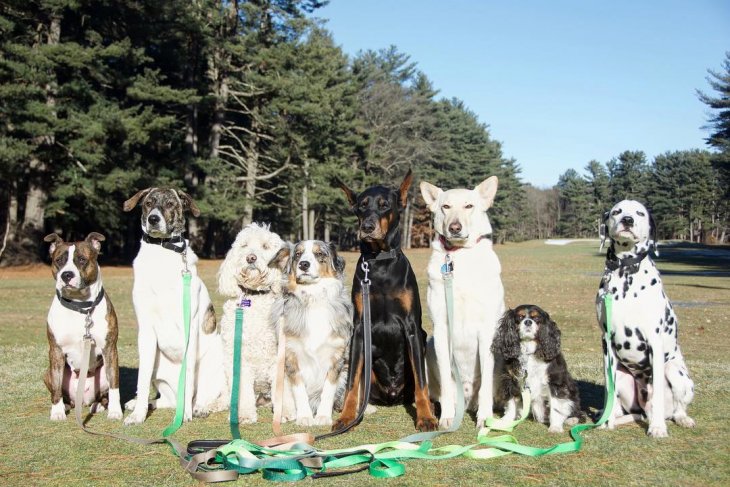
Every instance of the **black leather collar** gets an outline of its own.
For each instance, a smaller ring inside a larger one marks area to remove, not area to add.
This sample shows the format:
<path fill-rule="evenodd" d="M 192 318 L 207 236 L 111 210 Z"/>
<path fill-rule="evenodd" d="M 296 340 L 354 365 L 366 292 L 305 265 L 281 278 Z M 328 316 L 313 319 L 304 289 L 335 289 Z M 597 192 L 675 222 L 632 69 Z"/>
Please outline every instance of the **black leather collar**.
<path fill-rule="evenodd" d="M 186 250 L 187 244 L 185 240 L 182 236 L 175 236 L 168 238 L 158 238 L 152 237 L 148 234 L 143 232 L 142 240 L 150 244 L 159 245 L 164 248 L 178 253 L 182 253 Z M 177 244 L 183 244 L 181 245 L 175 245 Z"/>
<path fill-rule="evenodd" d="M 377 254 L 373 253 L 362 253 L 364 260 L 369 262 L 396 259 L 401 251 L 400 247 L 396 249 L 392 249 L 388 251 L 381 251 Z"/>
<path fill-rule="evenodd" d="M 105 295 L 105 291 L 102 287 L 94 301 L 76 301 L 67 299 L 63 297 L 58 289 L 56 291 L 56 295 L 62 305 L 68 309 L 84 314 L 88 314 L 101 302 Z"/>
<path fill-rule="evenodd" d="M 623 259 L 619 259 L 612 248 L 610 248 L 607 255 L 605 266 L 608 270 L 613 271 L 619 269 L 623 270 L 625 273 L 632 274 L 638 272 L 639 264 L 648 256 L 649 252 L 645 251 L 640 252 L 635 256 L 628 257 Z"/>
<path fill-rule="evenodd" d="M 270 289 L 258 290 L 251 289 L 243 287 L 244 286 L 238 285 L 239 289 L 242 291 L 244 296 L 259 295 L 269 294 L 271 291 Z"/>

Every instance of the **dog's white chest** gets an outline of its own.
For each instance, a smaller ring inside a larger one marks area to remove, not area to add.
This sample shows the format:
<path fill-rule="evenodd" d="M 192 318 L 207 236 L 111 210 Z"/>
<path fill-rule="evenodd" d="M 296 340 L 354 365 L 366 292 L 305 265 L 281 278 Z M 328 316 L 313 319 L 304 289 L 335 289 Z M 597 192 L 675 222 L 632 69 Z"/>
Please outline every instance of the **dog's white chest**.
<path fill-rule="evenodd" d="M 83 339 L 85 332 L 86 315 L 62 306 L 55 297 L 48 313 L 48 324 L 56 342 L 65 354 L 67 362 L 74 371 L 80 369 L 82 356 Z M 106 319 L 107 309 L 107 302 L 105 298 L 96 307 L 91 315 L 93 324 L 89 331 L 95 343 L 95 354 L 99 355 L 105 347 L 108 330 L 108 324 Z"/>
<path fill-rule="evenodd" d="M 548 363 L 539 359 L 533 354 L 536 346 L 534 342 L 521 343 L 522 352 L 520 361 L 523 367 L 525 375 L 525 386 L 533 397 L 548 396 L 548 380 L 547 371 Z"/>

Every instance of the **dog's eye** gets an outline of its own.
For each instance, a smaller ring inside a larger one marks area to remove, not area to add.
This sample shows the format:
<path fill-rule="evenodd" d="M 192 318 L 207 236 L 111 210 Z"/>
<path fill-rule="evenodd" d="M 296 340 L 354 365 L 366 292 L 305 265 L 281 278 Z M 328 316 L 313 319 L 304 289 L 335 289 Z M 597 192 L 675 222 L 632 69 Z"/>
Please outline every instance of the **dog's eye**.
<path fill-rule="evenodd" d="M 301 251 L 296 251 L 298 252 L 295 252 L 294 256 L 297 260 L 298 259 L 302 256 L 302 252 Z"/>
<path fill-rule="evenodd" d="M 78 257 L 77 261 L 79 265 L 84 266 L 87 264 L 88 260 L 84 257 Z"/>
<path fill-rule="evenodd" d="M 270 245 L 268 243 L 264 243 L 263 245 L 263 249 L 265 250 L 269 250 L 270 249 Z"/>
<path fill-rule="evenodd" d="M 621 209 L 616 209 L 611 212 L 611 215 L 615 215 L 614 216 L 620 213 L 621 213 Z"/>
<path fill-rule="evenodd" d="M 465 207 L 465 209 L 471 209 L 473 208 L 473 204 L 467 204 Z"/>
<path fill-rule="evenodd" d="M 637 214 L 642 217 L 646 216 L 644 215 L 646 214 L 640 211 L 637 211 Z"/>
<path fill-rule="evenodd" d="M 442 209 L 447 210 L 451 208 L 451 206 L 446 204 L 444 204 L 443 206 L 442 204 Z"/>
<path fill-rule="evenodd" d="M 324 253 L 320 252 L 316 252 L 318 253 L 315 253 L 315 256 L 318 261 L 324 261 L 325 256 Z"/>
<path fill-rule="evenodd" d="M 173 201 L 168 201 L 165 203 L 165 207 L 168 208 L 172 208 L 176 205 L 175 204 Z"/>
<path fill-rule="evenodd" d="M 144 206 L 148 208 L 152 207 L 153 203 L 150 199 L 146 199 L 144 203 Z"/>

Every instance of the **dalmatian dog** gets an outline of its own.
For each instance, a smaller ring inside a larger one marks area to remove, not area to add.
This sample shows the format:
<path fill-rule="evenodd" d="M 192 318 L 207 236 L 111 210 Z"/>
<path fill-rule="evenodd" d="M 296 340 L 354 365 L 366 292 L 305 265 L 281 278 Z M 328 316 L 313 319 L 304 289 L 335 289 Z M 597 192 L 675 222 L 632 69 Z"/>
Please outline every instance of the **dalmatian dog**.
<path fill-rule="evenodd" d="M 613 299 L 611 319 L 610 347 L 603 338 L 604 361 L 610 354 L 613 358 L 610 374 L 615 378 L 616 392 L 613 409 L 606 426 L 611 429 L 618 425 L 628 423 L 645 416 L 648 422 L 648 435 L 655 438 L 668 436 L 666 419 L 672 419 L 678 425 L 689 428 L 695 427 L 695 421 L 687 415 L 687 408 L 694 396 L 694 387 L 678 343 L 678 320 L 663 287 L 660 274 L 650 255 L 650 251 L 656 252 L 656 227 L 650 212 L 640 202 L 626 199 L 616 204 L 604 217 L 601 233 L 601 239 L 610 241 L 604 272 L 597 295 L 596 303 L 599 326 L 606 330 L 604 299 L 609 293 Z"/>

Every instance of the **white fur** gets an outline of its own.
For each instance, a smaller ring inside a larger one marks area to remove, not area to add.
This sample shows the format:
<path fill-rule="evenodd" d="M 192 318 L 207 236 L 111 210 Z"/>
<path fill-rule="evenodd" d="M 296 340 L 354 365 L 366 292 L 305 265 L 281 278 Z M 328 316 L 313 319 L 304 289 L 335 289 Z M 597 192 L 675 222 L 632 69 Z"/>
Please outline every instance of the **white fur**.
<path fill-rule="evenodd" d="M 134 271 L 133 302 L 138 322 L 139 372 L 137 386 L 137 399 L 127 403 L 127 408 L 134 408 L 124 422 L 128 425 L 141 423 L 146 419 L 150 387 L 152 383 L 161 396 L 152 404 L 158 408 L 176 408 L 176 403 L 178 379 L 185 349 L 182 296 L 183 291 L 182 272 L 184 268 L 182 258 L 179 253 L 142 241 L 140 250 L 133 264 Z M 186 376 L 184 421 L 190 421 L 194 415 L 203 416 L 225 408 L 224 391 L 225 383 L 222 367 L 222 345 L 219 330 L 204 334 L 203 328 L 205 314 L 211 302 L 206 286 L 197 274 L 197 257 L 189 246 L 185 250 L 188 268 L 192 275 L 191 288 L 191 313 Z"/>
<path fill-rule="evenodd" d="M 451 338 L 452 351 L 461 375 L 467 409 L 477 411 L 477 425 L 482 425 L 485 419 L 493 416 L 493 384 L 494 358 L 491 347 L 498 321 L 505 309 L 500 263 L 492 247 L 491 239 L 481 237 L 492 233 L 492 228 L 486 212 L 492 205 L 497 188 L 497 178 L 492 176 L 473 189 L 455 189 L 444 191 L 426 182 L 421 182 L 421 192 L 434 217 L 435 238 L 432 243 L 432 252 L 427 271 L 429 279 L 427 298 L 429 313 L 434 325 L 434 334 L 427 347 L 427 363 L 429 371 L 429 387 L 432 397 L 441 403 L 440 428 L 450 428 L 455 414 L 456 390 L 450 367 L 445 295 L 441 269 L 448 253 L 453 264 L 454 334 Z M 447 251 L 439 237 L 443 235 L 456 250 Z M 452 231 L 456 222 L 462 227 L 458 233 Z"/>
<path fill-rule="evenodd" d="M 230 401 L 232 388 L 235 311 L 243 299 L 250 300 L 251 306 L 243 308 L 242 344 L 238 418 L 240 423 L 253 423 L 257 421 L 257 404 L 270 402 L 271 388 L 276 368 L 276 331 L 270 322 L 271 305 L 281 292 L 282 272 L 277 268 L 267 265 L 284 243 L 278 235 L 270 231 L 268 225 L 252 223 L 239 232 L 218 272 L 218 292 L 229 298 L 224 304 L 220 325 L 224 353 L 223 358 L 227 389 L 227 401 Z"/>
<path fill-rule="evenodd" d="M 665 419 L 672 419 L 678 424 L 685 427 L 693 427 L 695 423 L 687 414 L 686 410 L 694 395 L 694 385 L 689 376 L 677 339 L 677 319 L 662 286 L 659 272 L 651 258 L 647 256 L 640 262 L 637 272 L 628 276 L 619 269 L 613 270 L 606 269 L 596 300 L 599 326 L 605 321 L 603 304 L 605 295 L 610 293 L 615 295 L 612 310 L 611 329 L 615 336 L 613 347 L 610 343 L 607 350 L 613 357 L 613 368 L 609 372 L 616 380 L 616 399 L 607 423 L 608 429 L 636 418 L 632 413 L 642 410 L 649 421 L 648 434 L 653 437 L 668 437 Z M 650 216 L 648 211 L 639 201 L 625 200 L 616 204 L 609 213 L 607 220 L 607 232 L 617 257 L 621 259 L 648 249 L 653 243 L 650 232 Z M 652 350 L 651 373 L 651 384 L 634 376 L 628 370 L 645 356 L 636 347 L 637 328 Z M 617 352 L 616 347 L 628 341 L 634 345 L 627 350 L 623 348 Z M 627 216 L 633 218 L 633 224 L 629 227 L 621 222 Z M 668 314 L 673 325 L 668 332 L 666 318 Z M 642 390 L 646 391 L 647 399 L 643 400 L 638 393 Z"/>

